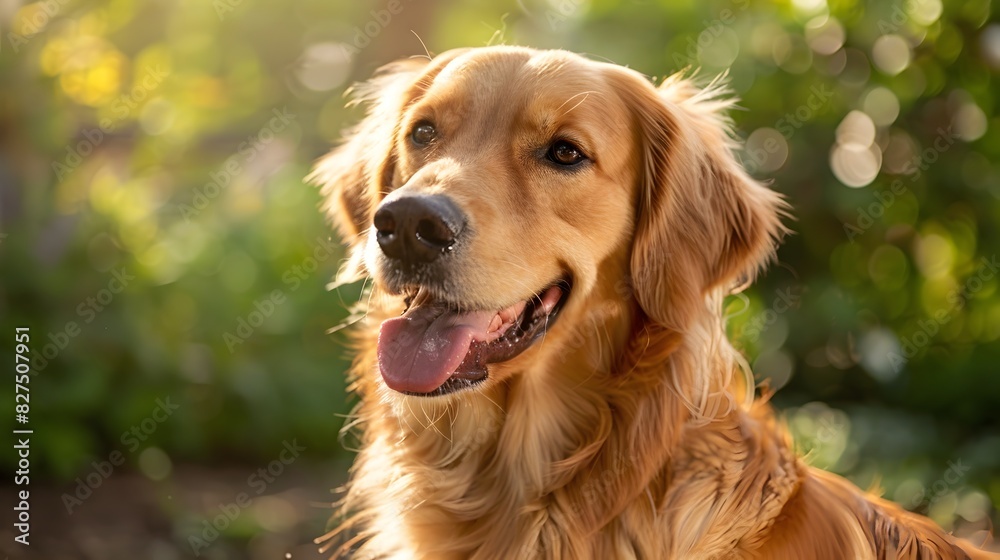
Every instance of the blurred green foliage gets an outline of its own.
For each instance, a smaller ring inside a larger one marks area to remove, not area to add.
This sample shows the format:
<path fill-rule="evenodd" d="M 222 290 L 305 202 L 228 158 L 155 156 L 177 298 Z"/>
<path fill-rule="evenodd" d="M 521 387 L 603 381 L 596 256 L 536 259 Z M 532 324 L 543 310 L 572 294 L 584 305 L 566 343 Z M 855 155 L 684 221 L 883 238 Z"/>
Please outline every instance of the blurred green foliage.
<path fill-rule="evenodd" d="M 1000 500 L 1000 343 L 1000 302 L 996 265 L 1000 247 L 1000 120 L 997 116 L 1000 27 L 990 0 L 866 2 L 855 0 L 731 1 L 605 0 L 396 0 L 387 2 L 116 0 L 0 4 L 0 240 L 2 333 L 30 325 L 38 372 L 32 379 L 31 417 L 40 474 L 66 481 L 115 449 L 129 451 L 122 436 L 149 416 L 157 400 L 169 397 L 181 408 L 142 438 L 177 462 L 267 461 L 287 438 L 297 437 L 314 459 L 344 454 L 336 434 L 350 405 L 344 391 L 345 337 L 324 332 L 344 322 L 361 286 L 324 290 L 343 256 L 318 209 L 319 194 L 301 178 L 358 113 L 344 109 L 343 89 L 393 58 L 498 42 L 574 50 L 660 77 L 689 66 L 706 78 L 725 71 L 744 108 L 732 116 L 748 148 L 740 156 L 753 173 L 787 195 L 798 219 L 771 272 L 727 306 L 733 336 L 750 357 L 757 375 L 780 389 L 775 398 L 811 459 L 868 487 L 879 475 L 888 495 L 950 527 L 958 519 L 983 524 Z M 955 461 L 969 467 L 954 482 L 948 472 Z"/>

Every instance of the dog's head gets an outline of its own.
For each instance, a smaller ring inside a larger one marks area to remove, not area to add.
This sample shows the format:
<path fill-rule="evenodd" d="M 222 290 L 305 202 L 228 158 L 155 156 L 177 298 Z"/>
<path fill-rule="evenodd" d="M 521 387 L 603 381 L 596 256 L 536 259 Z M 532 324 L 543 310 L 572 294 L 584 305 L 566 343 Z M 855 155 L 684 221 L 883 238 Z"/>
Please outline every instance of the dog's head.
<path fill-rule="evenodd" d="M 369 112 L 344 143 L 318 164 L 314 177 L 323 184 L 330 211 L 349 245 L 355 267 L 373 277 L 376 289 L 399 297 L 407 311 L 381 324 L 378 345 L 379 370 L 388 387 L 407 394 L 439 395 L 515 374 L 529 349 L 547 332 L 568 331 L 585 322 L 602 299 L 633 301 L 638 312 L 666 328 L 683 331 L 697 313 L 707 312 L 705 294 L 754 272 L 771 254 L 780 231 L 780 197 L 750 179 L 732 156 L 727 126 L 720 112 L 728 104 L 713 90 L 699 90 L 683 79 L 668 80 L 658 89 L 635 71 L 564 52 L 510 47 L 489 47 L 445 52 L 433 59 L 408 59 L 384 67 L 358 91 Z"/>

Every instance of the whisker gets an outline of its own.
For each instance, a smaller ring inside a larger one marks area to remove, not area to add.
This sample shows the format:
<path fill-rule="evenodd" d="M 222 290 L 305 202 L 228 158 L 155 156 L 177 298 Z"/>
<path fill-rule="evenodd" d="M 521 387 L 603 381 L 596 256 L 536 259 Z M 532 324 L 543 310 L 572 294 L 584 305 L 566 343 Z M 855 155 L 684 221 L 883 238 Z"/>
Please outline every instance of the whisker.
<path fill-rule="evenodd" d="M 499 411 L 505 415 L 506 415 L 506 410 L 504 409 L 497 403 L 487 395 L 483 393 L 484 398 L 496 407 Z"/>
<path fill-rule="evenodd" d="M 591 92 L 583 92 L 585 93 L 584 97 L 569 109 L 562 113 L 559 118 L 561 118 L 573 111 L 588 99 Z"/>
<path fill-rule="evenodd" d="M 415 36 L 420 43 L 424 50 L 426 58 L 430 61 L 432 58 L 432 56 L 423 40 L 416 31 L 411 29 L 411 33 Z"/>
<path fill-rule="evenodd" d="M 592 91 L 585 91 L 575 94 L 564 101 L 561 105 L 556 108 L 556 112 L 557 111 L 561 110 L 564 106 L 577 97 L 583 95 L 584 99 L 580 102 L 587 100 L 585 99 L 591 94 L 599 94 L 599 92 L 591 90 Z M 562 116 L 568 113 L 580 105 L 578 103 L 569 110 L 565 112 L 560 116 Z"/>

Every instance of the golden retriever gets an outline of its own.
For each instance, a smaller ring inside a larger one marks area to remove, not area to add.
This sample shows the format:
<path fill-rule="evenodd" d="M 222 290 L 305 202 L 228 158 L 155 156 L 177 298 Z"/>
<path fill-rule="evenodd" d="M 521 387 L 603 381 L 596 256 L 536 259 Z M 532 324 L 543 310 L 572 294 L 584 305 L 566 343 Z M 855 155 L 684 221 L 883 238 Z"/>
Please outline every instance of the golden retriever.
<path fill-rule="evenodd" d="M 787 434 L 764 399 L 755 400 L 742 360 L 726 339 L 721 311 L 722 299 L 770 259 L 782 234 L 785 205 L 780 196 L 751 179 L 732 155 L 734 145 L 724 112 L 731 104 L 720 87 L 698 88 L 682 77 L 667 78 L 658 88 L 636 71 L 565 52 L 502 46 L 448 51 L 431 59 L 407 59 L 386 66 L 355 92 L 368 114 L 312 174 L 350 251 L 342 275 L 371 278 L 350 386 L 360 398 L 353 425 L 360 428 L 361 448 L 325 553 L 360 559 L 770 559 L 997 558 L 945 533 L 929 520 L 860 490 L 840 477 L 809 467 L 795 455 Z"/>

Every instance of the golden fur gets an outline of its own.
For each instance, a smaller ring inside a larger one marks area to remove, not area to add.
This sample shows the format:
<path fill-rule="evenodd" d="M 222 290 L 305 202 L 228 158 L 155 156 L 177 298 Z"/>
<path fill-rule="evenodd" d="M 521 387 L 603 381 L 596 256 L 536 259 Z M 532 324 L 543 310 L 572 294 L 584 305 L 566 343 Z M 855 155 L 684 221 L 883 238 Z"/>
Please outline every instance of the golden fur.
<path fill-rule="evenodd" d="M 721 316 L 722 297 L 767 262 L 784 232 L 782 198 L 751 179 L 737 163 L 724 111 L 731 104 L 717 87 L 700 88 L 677 76 L 656 87 L 635 71 L 566 53 L 508 46 L 449 51 L 432 59 L 408 59 L 387 66 L 355 93 L 368 115 L 314 171 L 351 255 L 343 273 L 374 279 L 359 330 L 351 388 L 361 399 L 352 426 L 360 430 L 361 446 L 327 549 L 334 557 L 410 559 L 688 559 L 743 558 L 836 559 L 889 558 L 996 558 L 952 537 L 926 519 L 863 492 L 837 476 L 813 469 L 794 455 L 789 438 L 764 398 L 755 402 L 739 356 L 726 339 Z M 499 308 L 529 296 L 563 273 L 573 274 L 573 289 L 559 319 L 538 343 L 510 361 L 490 366 L 489 379 L 480 387 L 440 397 L 407 396 L 388 389 L 378 374 L 375 351 L 378 323 L 403 311 L 402 297 L 385 288 L 369 224 L 380 200 L 396 189 L 447 194 L 469 214 L 477 235 L 446 295 L 462 305 Z M 558 136 L 570 135 L 594 160 L 583 170 L 565 174 L 539 164 L 532 153 Z M 444 140 L 429 151 L 415 151 L 407 142 L 407 131 L 420 120 L 433 120 Z"/>

